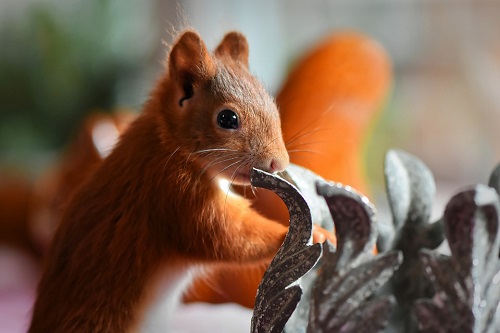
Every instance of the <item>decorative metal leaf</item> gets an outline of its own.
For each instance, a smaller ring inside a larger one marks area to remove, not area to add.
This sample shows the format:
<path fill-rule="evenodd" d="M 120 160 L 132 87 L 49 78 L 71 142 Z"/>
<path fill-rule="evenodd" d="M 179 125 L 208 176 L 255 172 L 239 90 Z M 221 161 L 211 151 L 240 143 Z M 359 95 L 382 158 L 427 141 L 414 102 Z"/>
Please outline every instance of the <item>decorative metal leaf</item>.
<path fill-rule="evenodd" d="M 257 291 L 256 301 L 251 323 L 251 333 L 280 333 L 300 300 L 303 291 L 299 285 L 290 286 L 311 269 L 316 263 L 321 255 L 322 248 L 320 244 L 308 245 L 312 232 L 311 214 L 308 205 L 295 186 L 279 177 L 257 169 L 252 169 L 251 182 L 253 186 L 265 188 L 274 191 L 284 202 L 289 209 L 290 217 L 290 225 L 289 230 L 282 245 L 266 271 Z"/>
<path fill-rule="evenodd" d="M 430 248 L 435 248 L 441 244 L 444 239 L 441 221 L 429 223 L 432 210 L 432 204 L 435 194 L 435 183 L 433 175 L 423 162 L 416 157 L 406 152 L 399 150 L 390 150 L 386 155 L 384 172 L 386 181 L 386 187 L 388 199 L 392 215 L 393 233 L 392 237 L 384 242 L 386 246 L 379 243 L 377 244 L 380 251 L 384 251 L 395 247 L 396 243 L 408 240 L 406 236 L 410 233 L 413 233 L 413 238 L 421 247 Z M 414 233 L 416 230 L 418 233 L 418 238 Z M 408 246 L 413 248 L 413 244 L 408 244 Z"/>
<path fill-rule="evenodd" d="M 322 182 L 317 185 L 318 193 L 324 197 L 326 201 L 335 224 L 338 242 L 336 252 L 331 245 L 324 244 L 323 255 L 321 262 L 321 269 L 313 288 L 309 316 L 309 325 L 306 332 L 377 332 L 384 327 L 392 300 L 388 297 L 368 300 L 392 275 L 402 261 L 401 254 L 397 252 L 393 252 L 374 257 L 373 252 L 376 237 L 374 209 L 366 197 L 361 196 L 349 187 L 345 187 L 340 184 Z"/>
<path fill-rule="evenodd" d="M 419 212 L 414 218 L 415 222 L 420 224 L 427 223 L 430 217 L 432 209 L 432 201 L 435 194 L 435 185 L 433 176 L 430 170 L 426 167 L 424 163 L 414 156 L 401 150 L 389 150 L 385 159 L 385 174 L 387 194 L 393 216 L 393 223 L 397 226 L 402 226 L 407 220 L 411 213 Z"/>
<path fill-rule="evenodd" d="M 423 251 L 421 257 L 425 270 L 435 287 L 437 292 L 432 301 L 428 300 L 418 301 L 415 306 L 415 312 L 422 332 L 464 332 L 487 333 L 498 332 L 500 327 L 500 228 L 499 221 L 500 203 L 498 195 L 495 190 L 483 185 L 478 185 L 474 188 L 460 193 L 453 197 L 447 205 L 443 219 L 447 238 L 451 252 L 451 257 L 442 255 L 429 251 Z"/>
<path fill-rule="evenodd" d="M 361 308 L 352 316 L 354 319 L 347 323 L 342 332 L 378 332 L 383 327 L 387 326 L 387 321 L 395 303 L 394 298 L 390 297 L 383 297 L 373 301 L 367 302 L 365 306 Z"/>
<path fill-rule="evenodd" d="M 323 197 L 318 194 L 316 188 L 316 182 L 325 180 L 311 171 L 298 165 L 290 164 L 286 171 L 283 173 L 283 177 L 298 188 L 310 208 L 313 222 L 327 230 L 334 232 L 334 223 L 328 207 Z M 317 264 L 313 269 L 303 276 L 300 281 L 303 291 L 303 295 L 296 309 L 288 321 L 285 327 L 285 332 L 290 333 L 305 333 L 308 325 L 309 317 L 309 311 L 312 288 L 317 277 L 321 265 Z"/>
<path fill-rule="evenodd" d="M 298 165 L 290 164 L 287 169 L 283 174 L 283 178 L 287 180 L 296 186 L 306 201 L 310 209 L 313 222 L 329 231 L 334 231 L 334 225 L 333 220 L 327 205 L 322 196 L 318 195 L 316 188 L 316 183 L 319 181 L 325 181 L 323 178 L 311 171 Z"/>
<path fill-rule="evenodd" d="M 435 183 L 431 172 L 419 159 L 408 153 L 398 150 L 392 150 L 387 153 L 385 161 L 385 174 L 387 194 L 393 219 L 391 225 L 387 225 L 381 232 L 377 243 L 379 251 L 398 250 L 402 251 L 404 259 L 403 263 L 388 284 L 386 293 L 394 295 L 398 303 L 396 310 L 392 315 L 387 332 L 416 332 L 417 325 L 413 316 L 413 304 L 415 300 L 432 296 L 433 290 L 423 271 L 419 255 L 421 249 L 433 249 L 439 246 L 444 238 L 443 229 L 441 221 L 433 223 L 429 221 L 432 209 L 432 204 L 435 193 Z"/>
<path fill-rule="evenodd" d="M 280 178 L 255 170 L 252 175 L 254 185 L 268 188 L 278 193 L 290 209 L 291 226 L 284 243 L 265 275 L 258 292 L 251 333 L 280 332 L 297 306 L 297 310 L 286 326 L 286 333 L 357 332 L 378 332 L 389 323 L 383 332 L 463 332 L 486 333 L 500 332 L 500 201 L 495 189 L 500 191 L 500 165 L 494 170 L 489 183 L 494 189 L 482 185 L 456 195 L 448 204 L 443 219 L 435 223 L 429 223 L 435 187 L 432 175 L 425 165 L 415 157 L 405 152 L 394 150 L 387 153 L 385 170 L 387 189 L 393 220 L 391 224 L 386 224 L 377 240 L 378 248 L 383 254 L 374 256 L 372 252 L 376 237 L 374 209 L 367 199 L 359 195 L 349 187 L 326 182 L 308 170 L 295 166 L 285 175 L 305 192 L 305 200 L 294 187 Z M 300 277 L 313 266 L 321 252 L 321 246 L 307 246 L 311 236 L 311 214 L 307 205 L 314 207 L 315 222 L 332 231 L 331 216 L 335 222 L 337 241 L 337 250 L 330 244 L 323 244 L 323 255 L 316 266 L 304 278 Z M 452 256 L 440 254 L 436 248 L 442 243 L 445 233 Z M 325 214 L 325 206 L 311 189 L 317 181 L 317 192 L 324 197 L 329 214 Z M 388 320 L 390 309 L 397 300 L 398 305 Z M 389 283 L 383 293 L 377 292 L 388 279 Z M 295 283 L 299 278 L 305 290 L 303 298 L 301 287 Z"/>

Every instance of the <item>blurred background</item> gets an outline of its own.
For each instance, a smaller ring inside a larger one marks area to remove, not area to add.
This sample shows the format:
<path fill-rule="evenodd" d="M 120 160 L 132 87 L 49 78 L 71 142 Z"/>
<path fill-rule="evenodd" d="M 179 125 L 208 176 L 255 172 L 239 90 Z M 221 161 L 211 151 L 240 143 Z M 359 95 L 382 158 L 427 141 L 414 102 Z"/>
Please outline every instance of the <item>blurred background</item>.
<path fill-rule="evenodd" d="M 438 190 L 438 211 L 440 197 L 447 201 L 450 195 L 465 185 L 487 181 L 491 171 L 500 160 L 500 15 L 500 0 L 313 0 L 239 1 L 223 0 L 147 1 L 117 0 L 1 0 L 0 5 L 0 185 L 16 178 L 25 180 L 29 186 L 57 161 L 88 114 L 96 111 L 109 112 L 124 109 L 137 113 L 162 69 L 168 48 L 162 42 L 170 43 L 177 27 L 189 24 L 200 32 L 209 47 L 215 47 L 227 30 L 238 29 L 247 36 L 250 46 L 250 69 L 274 95 L 279 91 L 290 69 L 305 52 L 333 31 L 354 30 L 372 38 L 384 47 L 391 60 L 393 73 L 391 88 L 370 128 L 364 148 L 363 165 L 374 201 L 384 208 L 383 161 L 386 150 L 395 147 L 404 149 L 422 159 L 435 174 Z M 0 268 L 0 282 L 10 280 Z M 10 332 L 19 332 L 12 325 Z"/>
<path fill-rule="evenodd" d="M 2 169 L 36 176 L 64 146 L 87 113 L 95 109 L 111 110 L 120 106 L 139 110 L 161 69 L 167 50 L 162 41 L 171 42 L 173 29 L 186 21 L 198 30 L 209 46 L 214 47 L 227 29 L 238 29 L 245 33 L 251 46 L 250 64 L 252 72 L 262 80 L 272 93 L 276 93 L 294 61 L 331 31 L 354 29 L 371 37 L 383 45 L 392 60 L 394 75 L 392 93 L 387 99 L 382 117 L 374 129 L 365 163 L 372 182 L 378 186 L 383 155 L 388 147 L 400 147 L 417 155 L 429 165 L 438 180 L 460 184 L 483 181 L 500 157 L 500 132 L 497 128 L 500 118 L 500 15 L 500 1 L 488 0 L 433 1 L 409 0 L 392 1 L 386 0 L 270 1 L 241 1 L 215 0 L 208 2 L 199 0 L 138 2 L 129 0 L 58 1 L 54 0 L 3 0 L 0 5 L 0 159 Z"/>

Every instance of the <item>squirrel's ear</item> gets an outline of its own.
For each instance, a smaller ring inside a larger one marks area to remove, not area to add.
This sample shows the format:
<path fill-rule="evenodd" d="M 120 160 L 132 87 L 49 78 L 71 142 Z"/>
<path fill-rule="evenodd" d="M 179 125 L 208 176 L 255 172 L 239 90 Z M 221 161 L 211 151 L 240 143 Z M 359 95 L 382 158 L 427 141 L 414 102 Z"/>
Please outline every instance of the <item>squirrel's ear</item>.
<path fill-rule="evenodd" d="M 225 36 L 215 51 L 216 55 L 220 57 L 227 56 L 231 57 L 233 60 L 238 61 L 245 65 L 248 69 L 249 46 L 246 37 L 242 34 L 238 32 L 228 32 Z"/>
<path fill-rule="evenodd" d="M 183 94 L 179 100 L 180 107 L 183 101 L 193 96 L 194 92 L 194 85 L 201 80 L 206 79 L 215 75 L 215 65 L 212 58 L 200 36 L 195 31 L 185 31 L 174 44 L 170 53 L 168 63 L 170 76 L 178 82 Z"/>

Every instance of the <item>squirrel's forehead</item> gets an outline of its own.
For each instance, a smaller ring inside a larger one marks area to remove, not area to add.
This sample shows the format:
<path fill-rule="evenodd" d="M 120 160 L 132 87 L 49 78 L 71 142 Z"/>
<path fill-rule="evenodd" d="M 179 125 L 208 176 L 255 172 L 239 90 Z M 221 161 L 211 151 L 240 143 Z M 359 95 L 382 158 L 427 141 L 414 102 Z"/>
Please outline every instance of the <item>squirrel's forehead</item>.
<path fill-rule="evenodd" d="M 222 101 L 235 103 L 244 106 L 249 109 L 256 108 L 273 111 L 276 110 L 276 106 L 273 100 L 259 81 L 246 70 L 234 70 L 225 66 L 220 66 L 213 81 L 212 91 L 216 93 Z"/>

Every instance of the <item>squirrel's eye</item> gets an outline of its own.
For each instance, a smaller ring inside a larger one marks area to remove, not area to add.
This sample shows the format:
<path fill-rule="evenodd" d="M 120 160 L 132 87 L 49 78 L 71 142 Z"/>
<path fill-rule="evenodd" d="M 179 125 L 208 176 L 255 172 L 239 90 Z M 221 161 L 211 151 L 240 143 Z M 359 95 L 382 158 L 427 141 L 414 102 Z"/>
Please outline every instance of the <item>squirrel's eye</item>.
<path fill-rule="evenodd" d="M 220 111 L 218 115 L 217 116 L 217 123 L 221 128 L 228 129 L 237 129 L 239 125 L 238 121 L 238 117 L 236 113 L 234 111 L 227 109 L 223 109 L 225 110 Z"/>

